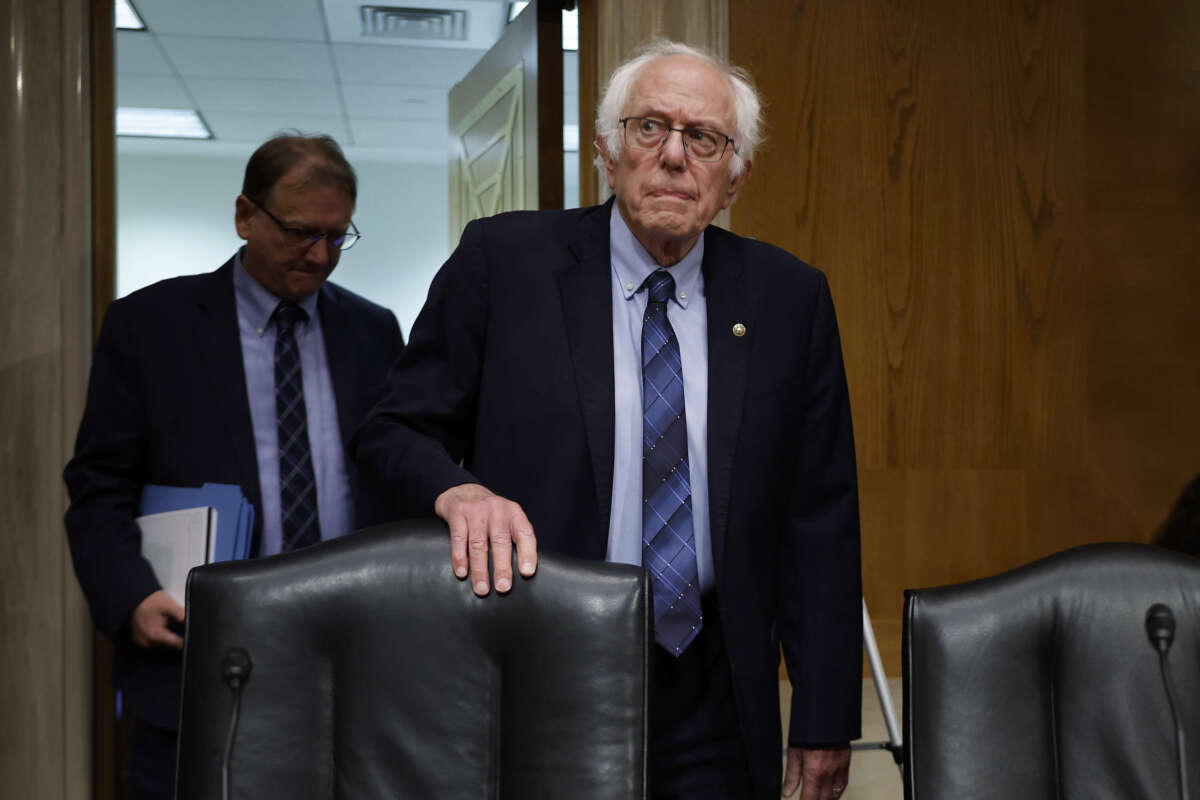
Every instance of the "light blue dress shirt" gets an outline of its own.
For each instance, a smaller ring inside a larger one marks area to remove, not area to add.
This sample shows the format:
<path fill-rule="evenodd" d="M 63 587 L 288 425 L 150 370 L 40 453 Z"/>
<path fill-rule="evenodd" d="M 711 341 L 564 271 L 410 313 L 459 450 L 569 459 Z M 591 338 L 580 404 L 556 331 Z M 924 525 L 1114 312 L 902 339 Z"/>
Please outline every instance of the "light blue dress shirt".
<path fill-rule="evenodd" d="M 615 439 L 613 489 L 607 555 L 608 561 L 640 565 L 642 561 L 642 390 L 641 345 L 642 323 L 648 300 L 648 291 L 638 291 L 649 274 L 661 268 L 635 238 L 614 203 L 611 214 L 610 235 L 612 282 L 615 410 Z M 704 247 L 704 234 L 680 262 L 668 268 L 675 281 L 675 295 L 667 305 L 667 316 L 679 343 L 683 370 L 685 411 L 692 496 L 693 525 L 701 590 L 710 591 L 715 583 L 710 536 L 707 451 L 707 317 L 701 269 Z"/>
<path fill-rule="evenodd" d="M 245 271 L 239 250 L 234 263 L 234 288 L 240 337 L 262 498 L 262 538 L 259 555 L 277 554 L 281 551 L 282 535 L 278 445 L 274 377 L 274 352 L 277 330 L 272 315 L 280 300 Z M 297 304 L 308 314 L 309 320 L 296 325 L 295 335 L 300 357 L 309 437 L 317 488 L 319 521 L 323 541 L 341 536 L 354 530 L 354 509 L 337 412 L 336 399 L 317 307 L 318 296 L 314 294 Z"/>

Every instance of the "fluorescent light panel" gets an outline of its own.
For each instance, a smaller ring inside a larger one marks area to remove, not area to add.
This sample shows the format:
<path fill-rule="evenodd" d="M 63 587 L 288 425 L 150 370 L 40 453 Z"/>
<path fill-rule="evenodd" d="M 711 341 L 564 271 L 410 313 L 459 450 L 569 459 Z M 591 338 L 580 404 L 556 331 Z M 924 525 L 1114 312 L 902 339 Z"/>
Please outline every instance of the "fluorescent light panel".
<path fill-rule="evenodd" d="M 115 26 L 117 29 L 130 30 L 145 30 L 146 26 L 129 1 L 130 0 L 115 0 Z"/>
<path fill-rule="evenodd" d="M 176 109 L 117 107 L 117 136 L 134 136 L 197 139 L 209 139 L 213 138 L 211 133 L 197 113 L 190 109 Z"/>
<path fill-rule="evenodd" d="M 569 11 L 565 10 L 562 13 L 562 50 L 578 51 L 578 9 Z"/>

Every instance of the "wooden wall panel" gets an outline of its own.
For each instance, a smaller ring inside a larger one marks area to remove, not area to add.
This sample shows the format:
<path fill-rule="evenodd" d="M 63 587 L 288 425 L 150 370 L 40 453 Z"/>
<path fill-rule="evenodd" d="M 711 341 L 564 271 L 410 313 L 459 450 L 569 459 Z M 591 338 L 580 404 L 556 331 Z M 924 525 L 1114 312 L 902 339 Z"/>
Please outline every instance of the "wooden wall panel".
<path fill-rule="evenodd" d="M 89 11 L 86 3 L 52 0 L 38 3 L 9 3 L 0 17 L 0 132 L 0 231 L 7 248 L 0 267 L 0 679 L 0 797 L 77 800 L 91 795 L 91 623 L 71 566 L 61 519 L 67 499 L 61 477 L 82 409 L 91 342 L 89 106 Z"/>
<path fill-rule="evenodd" d="M 1200 245 L 1200 8 L 1181 0 L 1164 0 L 1147 9 L 1120 2 L 885 2 L 881 0 L 760 0 L 737 8 L 730 21 L 730 59 L 753 72 L 767 100 L 768 141 L 756 157 L 753 176 L 732 211 L 733 229 L 784 247 L 826 271 L 837 303 L 854 409 L 862 495 L 865 592 L 891 673 L 896 673 L 902 590 L 989 575 L 1076 544 L 1105 539 L 1148 539 L 1178 490 L 1200 467 L 1200 284 L 1194 272 Z"/>

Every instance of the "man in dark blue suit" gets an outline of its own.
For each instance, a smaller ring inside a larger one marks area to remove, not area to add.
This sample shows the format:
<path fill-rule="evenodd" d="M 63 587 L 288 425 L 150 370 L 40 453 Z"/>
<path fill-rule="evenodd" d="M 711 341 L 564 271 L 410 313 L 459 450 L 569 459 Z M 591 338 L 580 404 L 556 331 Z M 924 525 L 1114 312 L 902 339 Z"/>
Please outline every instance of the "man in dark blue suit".
<path fill-rule="evenodd" d="M 803 800 L 838 797 L 848 781 L 849 741 L 859 736 L 861 680 L 861 585 L 856 470 L 846 381 L 831 296 L 824 275 L 777 248 L 709 226 L 748 179 L 760 124 L 760 100 L 745 74 L 703 53 L 672 43 L 658 43 L 614 72 L 596 120 L 598 160 L 616 197 L 604 206 L 561 212 L 520 212 L 472 222 L 435 280 L 404 354 L 390 372 L 391 393 L 356 435 L 352 448 L 362 471 L 390 488 L 408 511 L 435 512 L 450 525 L 453 570 L 482 596 L 489 591 L 488 552 L 493 554 L 495 589 L 512 590 L 512 545 L 522 575 L 534 574 L 537 550 L 647 565 L 654 589 L 656 647 L 652 665 L 651 788 L 655 798 L 770 798 L 802 788 Z M 778 663 L 782 645 L 793 687 L 786 773 L 781 785 Z"/>
<path fill-rule="evenodd" d="M 107 312 L 97 345 L 75 455 L 63 474 L 72 500 L 65 519 L 74 566 L 96 623 L 117 645 L 113 679 L 134 718 L 130 755 L 130 780 L 134 798 L 172 797 L 174 790 L 175 742 L 180 696 L 183 608 L 164 591 L 141 552 L 137 517 L 142 488 L 148 484 L 196 486 L 206 482 L 237 484 L 257 509 L 253 549 L 258 556 L 294 549 L 382 520 L 381 505 L 367 492 L 343 446 L 380 394 L 388 367 L 403 345 L 393 313 L 326 281 L 344 250 L 359 237 L 351 219 L 356 197 L 357 177 L 336 143 L 328 137 L 279 136 L 265 143 L 250 158 L 235 211 L 236 230 L 247 244 L 214 273 L 165 280 L 114 302 Z"/>

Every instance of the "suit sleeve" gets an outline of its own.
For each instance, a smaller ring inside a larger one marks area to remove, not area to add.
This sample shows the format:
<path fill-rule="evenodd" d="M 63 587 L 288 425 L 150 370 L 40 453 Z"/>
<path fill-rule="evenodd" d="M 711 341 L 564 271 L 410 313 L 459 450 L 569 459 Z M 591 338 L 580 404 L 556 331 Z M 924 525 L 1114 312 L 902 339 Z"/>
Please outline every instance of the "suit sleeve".
<path fill-rule="evenodd" d="M 793 692 L 788 742 L 793 746 L 844 743 L 861 736 L 862 637 L 860 532 L 856 467 L 849 397 L 835 314 L 828 286 L 823 276 L 816 297 L 804 385 L 802 442 L 789 503 L 780 564 L 780 635 Z"/>
<path fill-rule="evenodd" d="M 473 426 L 487 326 L 487 282 L 482 227 L 477 220 L 468 225 L 457 248 L 432 281 L 428 298 L 410 333 L 409 342 L 389 371 L 387 393 L 352 438 L 351 453 L 361 474 L 393 497 L 404 515 L 432 515 L 435 498 L 449 487 L 479 481 L 459 464 L 469 454 L 473 439 Z"/>
<path fill-rule="evenodd" d="M 103 324 L 90 373 L 86 403 L 73 457 L 63 472 L 70 499 L 65 521 L 74 568 L 97 625 L 110 636 L 116 636 L 136 606 L 148 595 L 161 588 L 148 562 L 141 555 L 141 533 L 135 521 L 139 509 L 141 489 L 146 481 L 146 426 L 141 393 L 136 329 L 126 307 L 118 301 L 111 306 Z"/>

